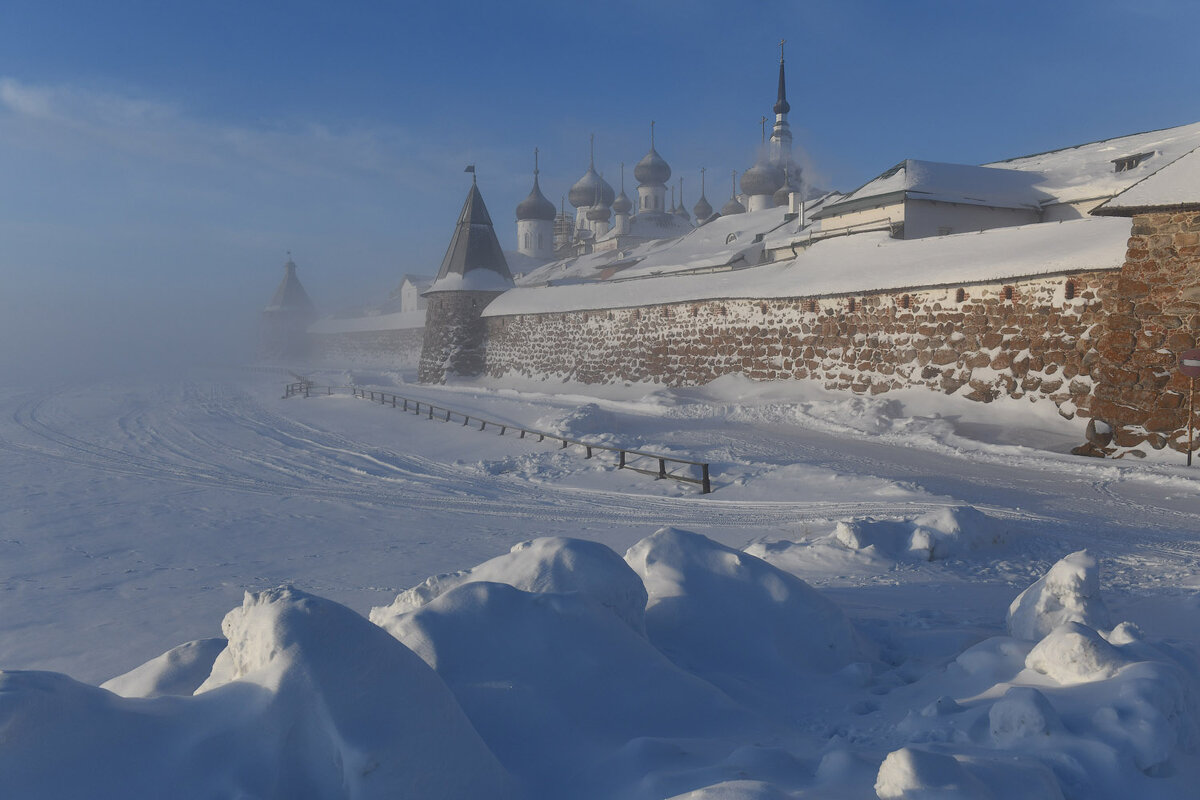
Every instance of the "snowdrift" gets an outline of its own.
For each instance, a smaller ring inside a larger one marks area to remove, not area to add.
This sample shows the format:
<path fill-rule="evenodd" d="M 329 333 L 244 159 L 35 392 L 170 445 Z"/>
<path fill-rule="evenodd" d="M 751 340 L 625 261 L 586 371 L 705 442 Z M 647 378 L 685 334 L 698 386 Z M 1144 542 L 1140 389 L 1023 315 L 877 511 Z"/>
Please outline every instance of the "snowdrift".
<path fill-rule="evenodd" d="M 787 797 L 1049 799 L 1189 796 L 1200 777 L 1200 672 L 1195 654 L 1147 637 L 1128 621 L 1110 627 L 1097 558 L 1082 551 L 1063 557 L 997 615 L 992 628 L 1010 633 L 963 645 L 930 670 L 919 638 L 904 642 L 876 628 L 857 629 L 838 605 L 799 578 L 765 561 L 688 531 L 664 527 L 630 548 L 623 559 L 602 545 L 566 538 L 534 539 L 472 569 L 428 579 L 364 618 L 347 607 L 286 587 L 251 594 L 223 619 L 223 637 L 184 644 L 97 689 L 55 673 L 0 672 L 0 797 L 153 797 L 370 798 L 374 797 L 773 798 Z M 955 530 L 967 541 L 988 539 L 993 520 L 957 510 L 921 521 L 897 522 L 895 530 Z M 858 530 L 886 529 L 860 520 Z M 795 713 L 772 713 L 771 701 Z"/>
<path fill-rule="evenodd" d="M 52 673 L 0 673 L 0 797 L 197 797 L 355 798 L 512 796 L 511 780 L 477 735 L 442 680 L 410 651 L 356 613 L 340 605 L 288 587 L 247 595 L 243 606 L 228 613 L 222 626 L 228 642 L 195 697 L 126 698 Z"/>

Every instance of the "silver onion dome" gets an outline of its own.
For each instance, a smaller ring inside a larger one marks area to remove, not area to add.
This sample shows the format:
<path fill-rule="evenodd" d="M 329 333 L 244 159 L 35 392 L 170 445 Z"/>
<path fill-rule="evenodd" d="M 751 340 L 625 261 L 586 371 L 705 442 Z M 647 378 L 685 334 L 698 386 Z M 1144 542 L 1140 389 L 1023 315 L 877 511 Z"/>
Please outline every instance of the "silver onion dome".
<path fill-rule="evenodd" d="M 671 175 L 671 169 L 667 163 L 652 146 L 650 150 L 638 163 L 635 167 L 634 174 L 640 185 L 655 186 L 661 185 L 665 186 Z"/>
<path fill-rule="evenodd" d="M 516 209 L 516 216 L 518 221 L 529 220 L 540 220 L 553 221 L 557 215 L 557 211 L 551 202 L 541 193 L 537 175 L 535 174 L 534 183 L 530 193 L 524 200 L 519 203 Z"/>
<path fill-rule="evenodd" d="M 741 189 L 747 196 L 772 195 L 784 184 L 784 171 L 763 158 L 743 174 L 741 180 Z"/>
<path fill-rule="evenodd" d="M 597 197 L 603 206 L 611 206 L 615 198 L 615 193 L 611 186 L 597 173 L 593 166 L 589 166 L 587 172 L 569 189 L 568 200 L 573 207 L 578 208 L 590 207 L 595 204 Z"/>

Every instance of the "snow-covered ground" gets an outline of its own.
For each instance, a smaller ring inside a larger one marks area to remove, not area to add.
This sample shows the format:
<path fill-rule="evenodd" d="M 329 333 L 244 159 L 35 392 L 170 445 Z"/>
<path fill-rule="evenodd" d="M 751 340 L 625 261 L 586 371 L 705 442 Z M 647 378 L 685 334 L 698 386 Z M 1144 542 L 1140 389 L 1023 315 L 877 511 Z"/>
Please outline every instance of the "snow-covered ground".
<path fill-rule="evenodd" d="M 1200 773 L 1200 477 L 1175 454 L 1154 453 L 1151 463 L 1081 459 L 1065 453 L 1082 440 L 1082 424 L 1023 401 L 982 405 L 918 390 L 867 398 L 828 393 L 804 383 L 755 384 L 730 376 L 703 388 L 463 385 L 435 388 L 404 383 L 413 376 L 379 371 L 315 373 L 317 382 L 381 387 L 498 421 L 711 462 L 715 492 L 614 469 L 614 458 L 416 416 L 342 395 L 281 399 L 284 374 L 213 370 L 50 387 L 0 388 L 0 661 L 0 746 L 0 797 L 545 797 L 550 798 L 1193 797 Z"/>

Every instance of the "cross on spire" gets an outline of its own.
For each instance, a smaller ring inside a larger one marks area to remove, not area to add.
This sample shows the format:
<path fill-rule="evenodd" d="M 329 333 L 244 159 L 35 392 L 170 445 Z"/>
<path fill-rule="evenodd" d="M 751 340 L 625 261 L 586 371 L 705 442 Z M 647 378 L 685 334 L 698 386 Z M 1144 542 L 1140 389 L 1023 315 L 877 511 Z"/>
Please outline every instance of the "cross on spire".
<path fill-rule="evenodd" d="M 650 124 L 651 128 L 651 148 L 654 149 L 655 145 L 655 132 L 654 130 L 656 122 L 652 120 Z"/>
<path fill-rule="evenodd" d="M 762 140 L 764 144 L 766 140 L 765 133 L 765 124 L 767 119 L 764 114 L 760 119 L 760 125 L 762 129 Z"/>
<path fill-rule="evenodd" d="M 594 166 L 594 142 L 595 136 L 594 132 L 590 134 L 590 166 Z"/>
<path fill-rule="evenodd" d="M 780 49 L 780 63 L 782 64 L 784 61 L 784 46 L 787 40 L 781 38 L 779 43 Z"/>
<path fill-rule="evenodd" d="M 534 169 L 535 176 L 539 174 L 538 161 L 539 149 L 535 146 L 535 171 Z"/>

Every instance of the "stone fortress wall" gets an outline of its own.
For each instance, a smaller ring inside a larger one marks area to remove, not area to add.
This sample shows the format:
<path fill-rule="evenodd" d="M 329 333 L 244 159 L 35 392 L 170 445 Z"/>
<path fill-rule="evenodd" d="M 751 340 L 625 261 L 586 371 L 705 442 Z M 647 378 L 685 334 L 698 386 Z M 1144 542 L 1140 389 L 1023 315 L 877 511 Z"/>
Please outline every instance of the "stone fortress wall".
<path fill-rule="evenodd" d="M 1000 396 L 1050 400 L 1066 418 L 1080 414 L 1109 424 L 1089 428 L 1090 442 L 1078 451 L 1090 455 L 1119 454 L 1131 448 L 1186 447 L 1186 379 L 1177 373 L 1178 352 L 1195 346 L 1200 326 L 1200 213 L 1137 215 L 1124 264 L 1119 270 L 1080 271 L 993 283 L 914 288 L 896 292 L 761 300 L 731 299 L 625 308 L 487 317 L 484 371 L 492 377 L 516 376 L 597 383 L 642 381 L 676 386 L 701 384 L 725 374 L 742 373 L 754 380 L 811 379 L 829 388 L 875 394 L 902 387 L 921 386 L 987 403 Z"/>

